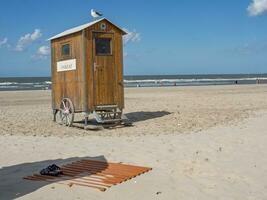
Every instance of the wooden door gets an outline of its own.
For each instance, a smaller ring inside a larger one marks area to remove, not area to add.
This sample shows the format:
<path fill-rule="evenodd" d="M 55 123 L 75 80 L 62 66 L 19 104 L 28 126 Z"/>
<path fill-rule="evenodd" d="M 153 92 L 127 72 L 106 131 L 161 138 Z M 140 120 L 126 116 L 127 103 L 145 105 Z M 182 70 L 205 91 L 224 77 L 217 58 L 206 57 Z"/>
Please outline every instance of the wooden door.
<path fill-rule="evenodd" d="M 115 105 L 115 85 L 116 75 L 115 60 L 114 37 L 112 33 L 93 33 L 93 47 L 92 51 L 93 59 L 94 83 L 94 106 L 103 105 Z"/>

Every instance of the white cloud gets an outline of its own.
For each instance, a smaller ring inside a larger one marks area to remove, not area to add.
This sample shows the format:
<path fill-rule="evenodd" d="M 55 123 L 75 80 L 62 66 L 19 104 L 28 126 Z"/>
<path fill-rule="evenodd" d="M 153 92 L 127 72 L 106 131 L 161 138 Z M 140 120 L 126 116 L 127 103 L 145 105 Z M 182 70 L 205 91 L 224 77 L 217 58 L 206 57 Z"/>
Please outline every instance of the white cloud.
<path fill-rule="evenodd" d="M 20 38 L 17 43 L 16 47 L 15 48 L 16 51 L 22 51 L 26 49 L 24 48 L 26 48 L 36 40 L 42 36 L 41 30 L 39 29 L 35 29 L 33 33 L 29 33 L 21 37 Z"/>
<path fill-rule="evenodd" d="M 50 49 L 49 47 L 44 45 L 44 46 L 39 47 L 35 55 L 32 56 L 32 58 L 38 60 L 47 59 L 47 58 L 50 53 Z"/>
<path fill-rule="evenodd" d="M 267 0 L 253 0 L 250 5 L 249 5 L 247 9 L 249 13 L 250 16 L 257 16 L 262 14 L 266 12 L 267 12 Z"/>
<path fill-rule="evenodd" d="M 124 28 L 122 29 L 128 34 L 124 36 L 123 35 L 123 40 L 124 44 L 126 44 L 130 42 L 139 42 L 141 39 L 141 34 L 135 31 L 136 30 L 130 31 L 128 29 Z"/>
<path fill-rule="evenodd" d="M 39 49 L 37 50 L 37 54 L 40 55 L 46 56 L 49 55 L 50 51 L 50 48 L 47 46 L 43 46 L 39 47 Z"/>
<path fill-rule="evenodd" d="M 5 45 L 9 45 L 7 44 L 8 40 L 9 39 L 5 38 L 1 40 L 0 41 L 0 48 Z"/>

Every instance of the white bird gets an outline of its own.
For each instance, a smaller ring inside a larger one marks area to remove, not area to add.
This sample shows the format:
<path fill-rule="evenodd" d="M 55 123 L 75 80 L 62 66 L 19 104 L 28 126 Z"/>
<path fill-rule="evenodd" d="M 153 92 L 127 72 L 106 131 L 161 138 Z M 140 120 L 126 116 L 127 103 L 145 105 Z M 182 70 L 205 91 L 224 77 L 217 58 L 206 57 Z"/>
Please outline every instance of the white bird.
<path fill-rule="evenodd" d="M 104 14 L 102 14 L 98 12 L 93 9 L 91 9 L 91 15 L 93 18 L 97 18 L 102 16 Z"/>

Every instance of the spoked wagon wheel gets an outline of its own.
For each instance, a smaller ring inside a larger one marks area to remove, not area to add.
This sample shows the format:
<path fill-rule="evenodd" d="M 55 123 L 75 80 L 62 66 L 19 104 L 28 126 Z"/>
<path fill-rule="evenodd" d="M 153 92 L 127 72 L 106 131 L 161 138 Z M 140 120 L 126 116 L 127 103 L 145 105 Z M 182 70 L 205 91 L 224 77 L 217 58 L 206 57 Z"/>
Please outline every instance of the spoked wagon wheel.
<path fill-rule="evenodd" d="M 59 112 L 60 116 L 60 119 L 62 124 L 66 126 L 70 126 L 69 127 L 72 125 L 74 118 L 74 108 L 73 104 L 70 99 L 66 98 L 64 98 L 61 102 L 60 107 L 60 111 L 59 109 L 60 113 Z"/>

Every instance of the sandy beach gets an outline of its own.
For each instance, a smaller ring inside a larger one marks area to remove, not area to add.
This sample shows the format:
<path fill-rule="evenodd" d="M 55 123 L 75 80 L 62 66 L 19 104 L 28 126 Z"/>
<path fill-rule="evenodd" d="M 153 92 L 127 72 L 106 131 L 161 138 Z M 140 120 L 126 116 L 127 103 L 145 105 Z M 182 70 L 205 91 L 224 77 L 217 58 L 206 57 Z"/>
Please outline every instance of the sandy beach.
<path fill-rule="evenodd" d="M 126 115 L 134 123 L 134 127 L 126 127 L 96 131 L 87 131 L 77 128 L 67 128 L 53 122 L 52 115 L 50 91 L 28 91 L 0 92 L 0 199 L 145 199 L 204 199 L 250 199 L 267 199 L 267 149 L 266 145 L 267 137 L 266 123 L 267 119 L 267 85 L 233 85 L 227 86 L 169 87 L 163 88 L 129 88 L 125 90 Z M 30 182 L 21 178 L 36 172 L 50 164 L 55 163 L 59 165 L 83 158 L 91 158 L 117 162 L 121 162 L 154 168 L 152 171 L 122 184 L 112 187 L 105 192 L 100 192 L 94 189 L 78 186 L 68 187 L 55 183 L 54 184 Z M 77 120 L 83 117 L 78 115 Z"/>

